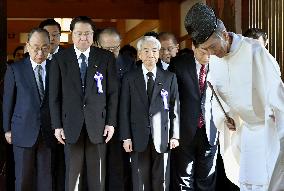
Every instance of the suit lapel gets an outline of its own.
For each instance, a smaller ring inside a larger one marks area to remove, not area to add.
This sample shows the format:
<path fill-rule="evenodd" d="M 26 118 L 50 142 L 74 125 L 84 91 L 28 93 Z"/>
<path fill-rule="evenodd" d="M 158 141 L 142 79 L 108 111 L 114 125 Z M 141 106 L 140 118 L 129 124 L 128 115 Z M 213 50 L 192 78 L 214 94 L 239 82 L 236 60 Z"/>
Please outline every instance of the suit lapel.
<path fill-rule="evenodd" d="M 148 98 L 148 96 L 146 90 L 146 85 L 143 74 L 142 68 L 140 66 L 140 68 L 136 70 L 137 74 L 136 76 L 138 77 L 134 80 L 134 81 L 137 90 L 143 103 L 144 103 L 147 113 L 149 109 Z"/>
<path fill-rule="evenodd" d="M 23 73 L 28 74 L 26 75 L 25 75 L 28 85 L 30 84 L 32 89 L 35 96 L 36 102 L 40 105 L 41 103 L 39 94 L 37 85 L 34 72 L 32 66 L 30 59 L 30 57 L 28 57 L 27 59 L 26 57 L 24 64 L 22 65 L 23 67 Z"/>
<path fill-rule="evenodd" d="M 97 71 L 101 62 L 101 58 L 98 53 L 92 46 L 91 48 L 88 60 L 87 76 L 86 79 L 86 85 L 85 98 L 90 93 L 92 88 L 93 88 L 94 82 L 95 81 L 94 78 L 95 74 Z M 104 78 L 103 80 L 105 80 Z M 105 79 L 105 76 L 104 77 Z"/>
<path fill-rule="evenodd" d="M 68 60 L 67 64 L 70 69 L 70 71 L 69 75 L 72 76 L 71 79 L 72 80 L 75 87 L 79 93 L 79 94 L 83 95 L 81 82 L 80 73 L 79 65 L 76 54 L 74 48 L 70 48 L 68 59 Z"/>
<path fill-rule="evenodd" d="M 163 84 L 166 80 L 160 68 L 157 67 L 157 71 L 154 85 L 153 94 L 151 100 L 151 104 L 157 96 L 160 96 L 160 93 L 163 87 Z"/>
<path fill-rule="evenodd" d="M 47 94 L 48 96 L 49 86 L 49 68 L 50 60 L 47 59 L 46 62 L 45 71 L 46 69 L 45 84 L 44 97 L 42 102 L 42 106 L 43 104 L 46 100 L 47 98 L 48 100 Z"/>
<path fill-rule="evenodd" d="M 195 59 L 193 63 L 191 63 L 187 64 L 188 70 L 187 70 L 189 73 L 192 79 L 194 86 L 195 92 L 197 93 L 198 97 L 200 97 L 199 82 L 196 69 L 196 64 Z"/>

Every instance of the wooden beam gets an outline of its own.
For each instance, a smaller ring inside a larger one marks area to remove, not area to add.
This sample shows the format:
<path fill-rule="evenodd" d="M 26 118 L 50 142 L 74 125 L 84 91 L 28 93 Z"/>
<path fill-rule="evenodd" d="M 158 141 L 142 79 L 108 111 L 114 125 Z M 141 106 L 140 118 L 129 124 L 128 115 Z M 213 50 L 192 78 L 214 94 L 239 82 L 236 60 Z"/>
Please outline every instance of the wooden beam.
<path fill-rule="evenodd" d="M 122 40 L 122 45 L 128 44 L 134 41 L 139 38 L 145 34 L 145 32 L 151 31 L 158 27 L 159 27 L 159 21 L 157 20 L 145 20 L 143 21 L 133 28 L 126 33 L 125 34 L 123 39 Z"/>
<path fill-rule="evenodd" d="M 139 0 L 127 1 L 121 1 L 113 3 L 109 1 L 95 1 L 97 0 L 89 1 L 68 1 L 68 5 L 65 1 L 46 1 L 40 0 L 36 3 L 33 1 L 26 0 L 26 1 L 9 0 L 7 3 L 7 14 L 8 18 L 38 18 L 63 17 L 72 18 L 78 15 L 87 15 L 93 18 L 104 19 L 158 19 L 159 15 L 159 8 L 158 3 L 145 3 Z"/>

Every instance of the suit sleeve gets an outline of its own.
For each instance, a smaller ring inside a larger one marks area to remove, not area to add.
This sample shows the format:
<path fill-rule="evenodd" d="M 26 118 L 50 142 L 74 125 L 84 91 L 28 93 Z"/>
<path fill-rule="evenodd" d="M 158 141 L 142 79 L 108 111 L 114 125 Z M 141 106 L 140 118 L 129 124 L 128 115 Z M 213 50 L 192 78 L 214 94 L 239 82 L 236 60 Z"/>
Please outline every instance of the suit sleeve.
<path fill-rule="evenodd" d="M 169 71 L 173 73 L 176 73 L 176 59 L 174 58 L 172 59 L 171 60 L 171 61 L 169 65 L 168 70 Z"/>
<path fill-rule="evenodd" d="M 52 127 L 53 129 L 62 128 L 62 121 L 61 116 L 62 118 L 62 97 L 61 74 L 59 65 L 58 61 L 58 57 L 55 55 L 50 65 L 49 78 L 49 103 L 51 119 Z"/>
<path fill-rule="evenodd" d="M 117 125 L 117 120 L 118 100 L 118 82 L 119 80 L 117 74 L 115 62 L 115 59 L 113 55 L 111 55 L 111 57 L 107 66 L 107 90 L 107 113 L 106 124 L 112 126 L 116 127 Z"/>
<path fill-rule="evenodd" d="M 179 139 L 180 135 L 179 136 L 180 120 L 180 106 L 179 99 L 178 86 L 177 81 L 175 73 L 172 78 L 171 86 L 170 99 L 170 115 L 170 126 L 171 124 L 170 133 L 170 138 L 172 138 Z"/>
<path fill-rule="evenodd" d="M 3 105 L 3 124 L 4 132 L 10 131 L 11 129 L 11 121 L 14 110 L 16 94 L 16 86 L 14 73 L 13 68 L 10 64 L 9 66 L 8 64 L 4 80 L 4 86 Z"/>
<path fill-rule="evenodd" d="M 122 81 L 122 85 L 120 99 L 119 118 L 119 127 L 120 139 L 122 140 L 131 139 L 130 124 L 130 110 L 131 112 L 130 105 L 130 90 L 129 81 L 126 74 L 123 79 Z"/>

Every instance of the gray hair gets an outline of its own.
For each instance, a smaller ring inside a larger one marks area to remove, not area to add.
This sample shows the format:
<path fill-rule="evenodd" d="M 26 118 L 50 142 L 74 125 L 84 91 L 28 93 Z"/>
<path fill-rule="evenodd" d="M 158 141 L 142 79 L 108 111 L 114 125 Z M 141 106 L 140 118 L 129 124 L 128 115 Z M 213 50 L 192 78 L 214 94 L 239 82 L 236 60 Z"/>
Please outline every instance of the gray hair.
<path fill-rule="evenodd" d="M 33 34 L 37 32 L 38 33 L 43 33 L 48 39 L 48 43 L 50 43 L 50 37 L 48 31 L 42 28 L 33 28 L 28 34 L 28 42 L 29 42 Z"/>
<path fill-rule="evenodd" d="M 157 47 L 159 51 L 161 47 L 160 41 L 159 43 L 159 40 L 152 36 L 145 36 L 143 37 L 138 41 L 137 46 L 138 51 L 141 51 L 142 50 L 142 46 L 147 42 L 151 42 L 155 44 Z"/>
<path fill-rule="evenodd" d="M 114 36 L 118 38 L 118 40 L 121 40 L 121 37 L 118 31 L 114 28 L 109 27 L 111 28 L 106 28 L 100 31 L 98 35 L 98 39 L 99 41 L 102 39 L 100 39 L 102 35 L 106 34 L 112 36 Z"/>

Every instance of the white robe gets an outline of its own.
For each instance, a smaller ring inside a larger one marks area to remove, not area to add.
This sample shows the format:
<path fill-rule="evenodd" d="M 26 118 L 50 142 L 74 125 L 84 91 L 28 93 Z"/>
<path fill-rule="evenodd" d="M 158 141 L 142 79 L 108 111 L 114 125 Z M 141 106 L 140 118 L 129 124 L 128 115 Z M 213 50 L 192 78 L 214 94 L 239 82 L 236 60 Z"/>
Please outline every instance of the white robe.
<path fill-rule="evenodd" d="M 211 82 L 224 103 L 223 104 L 229 114 L 235 121 L 237 125 L 237 131 L 233 132 L 228 130 L 224 123 L 224 117 L 218 108 L 214 111 L 216 125 L 220 132 L 220 137 L 221 153 L 223 157 L 226 174 L 229 179 L 237 185 L 242 184 L 264 185 L 268 186 L 274 170 L 273 178 L 269 190 L 284 190 L 284 168 L 279 156 L 284 151 L 284 91 L 283 83 L 280 77 L 278 64 L 265 48 L 254 40 L 231 33 L 233 40 L 230 52 L 224 58 L 219 58 L 212 56 L 210 60 L 210 66 Z M 275 114 L 276 120 L 276 124 L 270 116 Z M 277 168 L 274 169 L 277 160 Z"/>

